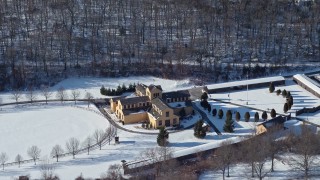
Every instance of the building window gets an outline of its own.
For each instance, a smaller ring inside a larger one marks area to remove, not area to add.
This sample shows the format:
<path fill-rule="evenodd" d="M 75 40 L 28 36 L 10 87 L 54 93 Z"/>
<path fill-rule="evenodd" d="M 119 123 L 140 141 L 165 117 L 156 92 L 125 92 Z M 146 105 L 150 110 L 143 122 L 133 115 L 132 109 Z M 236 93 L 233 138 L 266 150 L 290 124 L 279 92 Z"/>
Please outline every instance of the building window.
<path fill-rule="evenodd" d="M 158 123 L 159 126 L 162 126 L 162 120 L 159 120 Z"/>
<path fill-rule="evenodd" d="M 123 109 L 126 109 L 126 105 L 125 106 L 124 104 Z"/>
<path fill-rule="evenodd" d="M 166 112 L 166 117 L 169 117 L 169 112 Z"/>

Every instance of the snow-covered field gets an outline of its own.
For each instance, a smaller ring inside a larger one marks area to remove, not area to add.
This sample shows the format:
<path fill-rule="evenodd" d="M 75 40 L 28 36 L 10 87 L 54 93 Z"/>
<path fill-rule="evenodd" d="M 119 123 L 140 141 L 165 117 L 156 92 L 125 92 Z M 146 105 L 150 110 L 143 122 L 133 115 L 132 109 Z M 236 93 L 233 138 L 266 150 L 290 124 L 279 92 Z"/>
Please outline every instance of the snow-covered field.
<path fill-rule="evenodd" d="M 50 99 L 56 99 L 55 93 L 60 87 L 64 88 L 69 96 L 71 96 L 71 90 L 80 90 L 80 98 L 84 98 L 86 92 L 90 92 L 94 98 L 105 98 L 106 96 L 100 94 L 100 89 L 103 85 L 106 88 L 116 89 L 118 85 L 124 84 L 127 86 L 130 84 L 139 83 L 143 83 L 147 85 L 151 84 L 160 85 L 164 91 L 170 91 L 192 87 L 194 86 L 188 79 L 182 80 L 173 80 L 157 78 L 152 76 L 133 76 L 129 77 L 109 78 L 69 78 L 62 81 L 49 89 L 54 92 Z M 12 98 L 12 94 L 8 92 L 6 93 L 0 93 L 0 97 L 4 103 L 15 102 Z M 21 101 L 28 100 L 24 95 L 21 97 Z M 37 99 L 44 99 L 40 94 L 40 90 Z"/>
<path fill-rule="evenodd" d="M 101 116 L 94 112 L 86 110 L 86 104 L 77 103 L 80 108 L 74 107 L 72 102 L 62 104 L 58 102 L 47 104 L 36 104 L 4 106 L 0 112 L 0 152 L 6 152 L 9 157 L 8 163 L 14 161 L 15 156 L 19 153 L 26 159 L 29 159 L 26 153 L 29 146 L 36 145 L 41 149 L 41 157 L 48 156 L 53 145 L 60 144 L 65 150 L 65 143 L 71 137 L 75 137 L 82 141 L 97 129 L 102 129 L 108 127 L 108 121 Z M 117 133 L 120 138 L 120 144 L 115 145 L 113 141 L 110 145 L 103 146 L 102 150 L 93 150 L 90 155 L 82 154 L 77 155 L 75 160 L 70 157 L 61 158 L 59 163 L 53 163 L 55 167 L 55 172 L 62 179 L 73 179 L 81 174 L 86 178 L 98 178 L 101 174 L 106 172 L 109 166 L 113 164 L 120 164 L 122 160 L 130 161 L 141 159 L 141 152 L 149 148 L 153 148 L 157 146 L 156 139 L 157 135 L 150 135 L 131 133 L 119 129 Z M 219 119 L 211 114 L 207 114 L 210 119 L 222 133 L 219 137 L 214 131 L 208 132 L 204 139 L 199 139 L 193 136 L 193 129 L 170 133 L 169 138 L 170 146 L 174 152 L 175 156 L 219 146 L 221 142 L 231 137 L 236 143 L 244 137 L 253 133 L 256 124 L 253 120 L 255 111 L 248 108 L 218 102 L 216 101 L 209 101 L 213 108 L 226 110 L 239 111 L 241 114 L 241 121 L 235 123 L 235 133 L 223 133 L 223 126 L 226 118 Z M 91 92 L 96 99 L 102 97 L 99 90 L 102 85 L 106 87 L 115 88 L 119 85 L 139 82 L 147 84 L 160 84 L 165 91 L 176 90 L 182 88 L 192 87 L 188 80 L 178 81 L 160 79 L 152 77 L 130 77 L 126 78 L 71 78 L 61 82 L 50 89 L 54 91 L 63 86 L 70 94 L 70 90 L 77 89 L 84 95 L 87 92 Z M 249 106 L 265 110 L 274 108 L 278 112 L 283 113 L 283 106 L 285 99 L 273 93 L 269 93 L 267 88 L 249 90 L 248 95 Z M 320 100 L 291 81 L 287 81 L 286 87 L 276 87 L 276 89 L 285 89 L 290 91 L 294 98 L 294 105 L 291 112 L 304 107 L 312 107 L 320 104 Z M 32 163 L 26 163 L 19 169 L 17 165 L 5 167 L 5 170 L 0 172 L 0 179 L 12 179 L 17 176 L 30 174 L 31 178 L 40 178 L 40 173 L 39 166 Z M 245 105 L 247 92 L 245 91 L 236 91 L 217 94 L 211 94 L 209 98 L 219 99 Z M 156 133 L 158 130 L 148 130 L 140 128 L 142 124 L 124 125 L 124 127 L 131 130 Z M 296 132 L 301 123 L 297 121 L 289 121 L 286 126 Z M 192 124 L 201 117 L 197 112 L 194 117 L 188 120 L 182 122 L 185 127 Z M 0 96 L 4 102 L 13 102 L 10 93 L 2 93 Z M 250 112 L 251 117 L 250 122 L 244 122 L 243 117 L 246 111 Z M 213 177 L 209 174 L 203 176 L 204 179 Z M 96 110 L 95 106 L 90 106 L 90 110 Z M 214 175 L 213 178 L 221 178 Z M 261 112 L 259 114 L 261 118 Z"/>

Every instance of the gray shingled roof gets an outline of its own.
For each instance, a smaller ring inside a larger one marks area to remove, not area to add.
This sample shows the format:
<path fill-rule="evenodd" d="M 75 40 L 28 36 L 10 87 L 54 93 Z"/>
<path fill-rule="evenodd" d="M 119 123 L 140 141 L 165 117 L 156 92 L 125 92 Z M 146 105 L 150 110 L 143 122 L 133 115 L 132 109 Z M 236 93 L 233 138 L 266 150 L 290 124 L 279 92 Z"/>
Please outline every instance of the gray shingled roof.
<path fill-rule="evenodd" d="M 146 94 L 146 88 L 147 86 L 143 84 L 138 84 L 137 86 L 136 84 L 136 89 L 144 94 Z"/>
<path fill-rule="evenodd" d="M 190 94 L 188 90 L 179 90 L 181 91 L 177 91 L 167 92 L 162 94 L 162 98 L 166 100 L 168 98 L 179 98 L 190 97 Z"/>
<path fill-rule="evenodd" d="M 122 105 L 135 104 L 141 102 L 147 102 L 149 101 L 149 97 L 147 96 L 143 96 L 139 97 L 134 97 L 130 98 L 120 99 L 120 101 Z"/>
<path fill-rule="evenodd" d="M 154 85 L 152 84 L 147 87 L 151 90 L 155 88 L 156 88 L 162 91 L 162 89 L 161 85 Z"/>
<path fill-rule="evenodd" d="M 156 98 L 152 100 L 151 103 L 155 105 L 155 106 L 161 110 L 163 110 L 169 108 L 170 108 L 165 102 L 158 98 Z"/>

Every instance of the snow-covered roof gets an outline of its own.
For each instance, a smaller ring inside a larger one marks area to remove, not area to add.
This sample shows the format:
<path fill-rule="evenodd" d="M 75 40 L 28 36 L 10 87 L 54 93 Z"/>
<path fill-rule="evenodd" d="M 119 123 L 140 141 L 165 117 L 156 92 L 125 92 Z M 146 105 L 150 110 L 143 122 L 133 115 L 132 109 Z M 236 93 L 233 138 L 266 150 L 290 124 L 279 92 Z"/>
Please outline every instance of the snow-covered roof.
<path fill-rule="evenodd" d="M 208 85 L 207 86 L 208 89 L 216 89 L 229 87 L 242 86 L 246 85 L 264 83 L 269 82 L 280 81 L 285 80 L 284 77 L 280 76 L 276 76 L 274 77 L 260 78 L 256 79 L 252 79 L 240 81 L 229 82 L 225 83 L 214 84 Z"/>
<path fill-rule="evenodd" d="M 320 88 L 318 87 L 320 87 L 319 83 L 316 82 L 305 75 L 303 74 L 296 74 L 298 75 L 294 75 L 293 78 L 299 81 L 304 84 L 304 85 L 308 87 L 314 91 L 320 93 Z"/>

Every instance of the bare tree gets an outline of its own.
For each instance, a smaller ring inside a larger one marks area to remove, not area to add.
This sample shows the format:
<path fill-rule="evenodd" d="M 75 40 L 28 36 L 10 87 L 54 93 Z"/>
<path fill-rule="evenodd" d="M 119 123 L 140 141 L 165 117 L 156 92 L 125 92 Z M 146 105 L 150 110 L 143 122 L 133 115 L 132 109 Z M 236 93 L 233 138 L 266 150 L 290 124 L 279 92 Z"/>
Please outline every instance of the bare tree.
<path fill-rule="evenodd" d="M 107 173 L 101 176 L 101 179 L 106 179 L 119 180 L 123 179 L 122 176 L 122 166 L 119 164 L 112 164 L 114 165 L 110 165 L 108 169 Z"/>
<path fill-rule="evenodd" d="M 79 145 L 80 143 L 78 139 L 74 138 L 70 138 L 66 143 L 66 148 L 70 154 L 71 153 L 73 155 L 73 159 L 74 159 L 76 154 L 78 154 L 79 150 Z"/>
<path fill-rule="evenodd" d="M 254 140 L 252 148 L 256 150 L 249 155 L 254 156 L 254 160 L 255 158 L 253 165 L 255 173 L 258 177 L 261 180 L 270 172 L 271 172 L 271 168 L 270 167 L 266 167 L 266 163 L 268 159 L 270 152 L 270 145 L 268 142 L 268 138 L 266 137 L 258 137 L 258 139 L 256 140 Z"/>
<path fill-rule="evenodd" d="M 25 95 L 26 97 L 31 103 L 37 99 L 37 95 L 32 86 L 29 86 L 27 90 L 27 93 Z"/>
<path fill-rule="evenodd" d="M 175 164 L 170 161 L 170 160 L 172 157 L 172 152 L 171 148 L 167 147 L 162 147 L 162 146 L 160 147 L 153 148 L 147 149 L 148 150 L 142 152 L 142 157 L 146 157 L 147 159 L 146 163 L 148 164 L 152 164 L 156 165 L 154 166 L 156 174 L 156 176 L 159 176 L 161 172 L 162 171 L 169 170 L 171 165 L 172 166 Z"/>
<path fill-rule="evenodd" d="M 17 90 L 14 90 L 11 92 L 12 96 L 13 99 L 17 102 L 21 99 L 22 93 L 20 90 L 16 89 Z"/>
<path fill-rule="evenodd" d="M 48 87 L 45 87 L 41 89 L 41 93 L 44 97 L 46 101 L 46 105 L 48 100 L 52 95 L 52 92 L 50 91 Z"/>
<path fill-rule="evenodd" d="M 229 168 L 230 166 L 236 158 L 235 157 L 235 151 L 232 145 L 233 142 L 229 140 L 228 140 L 221 143 L 221 147 L 217 148 L 217 150 L 215 151 L 213 160 L 216 168 L 222 171 L 223 179 L 224 180 L 225 178 L 225 172 L 227 169 L 227 177 L 230 177 L 229 172 Z"/>
<path fill-rule="evenodd" d="M 61 101 L 62 104 L 63 102 L 67 97 L 68 99 L 68 96 L 64 88 L 62 87 L 60 87 L 57 92 L 56 95 L 57 99 Z"/>
<path fill-rule="evenodd" d="M 96 144 L 98 144 L 100 151 L 102 146 L 103 141 L 105 138 L 105 132 L 102 130 L 95 130 L 94 135 L 93 133 L 93 138 Z"/>
<path fill-rule="evenodd" d="M 304 125 L 302 126 L 301 127 L 301 134 L 299 135 L 292 135 L 295 137 L 291 137 L 292 142 L 292 150 L 295 154 L 293 155 L 289 158 L 290 164 L 294 169 L 301 171 L 304 173 L 304 178 L 307 179 L 309 178 L 309 174 L 311 169 L 316 165 L 315 162 L 318 148 L 320 145 L 319 140 L 315 134 L 311 131 L 311 129 Z"/>
<path fill-rule="evenodd" d="M 53 163 L 51 162 L 49 158 L 47 158 L 47 157 L 43 159 L 40 165 L 40 170 L 42 179 L 49 180 L 57 180 L 59 179 L 57 175 L 54 174 L 55 167 Z"/>
<path fill-rule="evenodd" d="M 36 161 L 40 156 L 41 151 L 38 147 L 34 145 L 35 146 L 31 146 L 30 149 L 29 147 L 27 152 L 28 156 L 30 156 L 33 160 L 35 165 L 36 165 Z"/>
<path fill-rule="evenodd" d="M 4 171 L 4 166 L 5 164 L 8 160 L 8 155 L 4 152 L 3 151 L 0 155 L 0 162 L 3 168 Z"/>
<path fill-rule="evenodd" d="M 115 129 L 117 128 L 113 126 L 109 126 L 106 130 L 105 132 L 104 139 L 108 139 L 108 142 L 110 146 L 111 141 L 115 134 L 117 129 Z"/>
<path fill-rule="evenodd" d="M 86 92 L 85 97 L 86 101 L 87 99 L 88 105 L 88 109 L 90 104 L 90 103 L 93 98 L 93 96 L 90 92 Z"/>
<path fill-rule="evenodd" d="M 60 145 L 56 145 L 52 148 L 51 155 L 51 156 L 56 158 L 56 162 L 58 162 L 59 156 L 61 156 L 64 152 L 64 151 Z"/>
<path fill-rule="evenodd" d="M 72 90 L 71 93 L 71 95 L 76 105 L 76 102 L 77 98 L 81 97 L 80 96 L 80 91 L 78 90 Z"/>
<path fill-rule="evenodd" d="M 23 160 L 23 157 L 19 154 L 18 154 L 15 159 L 16 163 L 17 161 L 20 169 L 20 165 Z"/>
<path fill-rule="evenodd" d="M 87 149 L 87 153 L 89 156 L 89 152 L 91 148 L 91 147 L 93 144 L 93 138 L 92 140 L 91 136 L 88 136 L 83 143 L 83 145 L 82 146 Z"/>

